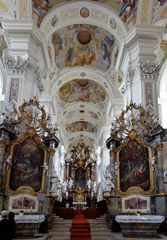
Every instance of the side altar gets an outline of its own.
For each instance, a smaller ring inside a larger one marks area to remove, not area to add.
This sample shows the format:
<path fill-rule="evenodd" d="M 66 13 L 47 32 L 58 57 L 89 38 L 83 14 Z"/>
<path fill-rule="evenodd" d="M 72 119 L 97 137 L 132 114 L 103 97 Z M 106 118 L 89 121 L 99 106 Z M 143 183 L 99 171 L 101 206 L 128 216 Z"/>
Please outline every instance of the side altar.
<path fill-rule="evenodd" d="M 119 223 L 123 236 L 132 237 L 138 237 L 143 236 L 148 237 L 153 237 L 157 236 L 157 230 L 162 222 L 164 221 L 167 213 L 167 204 L 165 200 L 165 192 L 163 175 L 162 148 L 162 142 L 165 135 L 165 131 L 159 124 L 154 114 L 145 109 L 142 105 L 137 105 L 134 103 L 130 103 L 122 113 L 115 120 L 112 124 L 110 137 L 107 141 L 106 144 L 110 152 L 110 166 L 114 189 L 111 188 L 107 195 L 105 191 L 104 197 L 109 196 L 107 200 L 110 214 L 110 222 L 114 219 Z"/>
<path fill-rule="evenodd" d="M 117 215 L 116 217 L 116 221 L 119 223 L 122 230 L 122 233 L 124 237 L 154 237 L 154 238 L 158 236 L 157 231 L 161 223 L 165 220 L 164 216 L 156 215 Z"/>

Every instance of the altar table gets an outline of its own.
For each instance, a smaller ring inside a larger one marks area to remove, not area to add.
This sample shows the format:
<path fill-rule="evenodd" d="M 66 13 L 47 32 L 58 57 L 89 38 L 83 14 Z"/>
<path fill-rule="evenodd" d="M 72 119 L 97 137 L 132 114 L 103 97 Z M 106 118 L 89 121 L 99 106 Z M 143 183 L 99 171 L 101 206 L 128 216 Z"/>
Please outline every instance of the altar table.
<path fill-rule="evenodd" d="M 122 232 L 123 236 L 126 237 L 158 237 L 157 230 L 162 222 L 165 220 L 164 216 L 154 215 L 117 215 L 115 219 L 120 225 Z"/>
<path fill-rule="evenodd" d="M 31 215 L 26 214 L 22 215 L 15 215 L 15 220 L 17 228 L 16 229 L 16 236 L 18 237 L 23 236 L 32 236 L 37 233 L 38 233 L 39 229 L 39 227 L 40 223 L 44 222 L 45 218 L 45 215 Z"/>
<path fill-rule="evenodd" d="M 45 215 L 15 215 L 15 219 L 16 223 L 40 223 L 44 221 L 45 219 Z"/>

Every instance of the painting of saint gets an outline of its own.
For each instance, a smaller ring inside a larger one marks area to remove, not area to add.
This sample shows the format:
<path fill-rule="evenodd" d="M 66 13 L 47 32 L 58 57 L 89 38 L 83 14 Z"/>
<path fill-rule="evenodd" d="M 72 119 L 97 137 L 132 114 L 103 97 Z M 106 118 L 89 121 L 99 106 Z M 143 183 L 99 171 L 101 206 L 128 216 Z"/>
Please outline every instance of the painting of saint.
<path fill-rule="evenodd" d="M 10 189 L 15 190 L 19 187 L 22 186 L 26 186 L 30 187 L 34 189 L 34 191 L 39 191 L 41 188 L 43 170 L 42 166 L 44 162 L 44 156 L 45 154 L 44 149 L 40 148 L 37 144 L 34 139 L 27 138 L 26 140 L 21 143 L 14 146 L 13 153 L 12 164 L 10 176 L 10 180 L 9 185 L 10 185 Z"/>
<path fill-rule="evenodd" d="M 120 167 L 119 171 L 120 171 L 119 177 L 120 185 L 120 190 L 124 192 L 128 190 L 128 188 L 135 186 L 142 188 L 144 191 L 148 191 L 150 188 L 150 177 L 148 148 L 141 146 L 137 141 L 133 140 L 132 142 L 132 140 L 128 142 L 127 146 L 120 151 L 119 155 L 120 163 Z"/>
<path fill-rule="evenodd" d="M 86 187 L 86 172 L 83 168 L 79 167 L 81 168 L 76 169 L 75 174 L 75 184 L 74 182 L 75 188 L 81 187 L 82 189 Z"/>

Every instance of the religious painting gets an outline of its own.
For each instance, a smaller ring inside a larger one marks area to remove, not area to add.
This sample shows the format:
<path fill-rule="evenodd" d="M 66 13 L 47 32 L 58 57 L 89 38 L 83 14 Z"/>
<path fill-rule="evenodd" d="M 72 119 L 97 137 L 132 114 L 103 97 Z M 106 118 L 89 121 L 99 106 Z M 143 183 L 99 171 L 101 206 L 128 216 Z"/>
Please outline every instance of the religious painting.
<path fill-rule="evenodd" d="M 12 211 L 16 213 L 20 212 L 22 210 L 26 213 L 33 213 L 38 212 L 38 204 L 37 197 L 31 195 L 25 194 L 21 194 L 14 196 L 10 196 L 9 201 L 9 211 Z"/>
<path fill-rule="evenodd" d="M 165 183 L 167 183 L 167 144 L 165 143 L 163 143 L 162 151 L 161 154 L 163 165 L 163 178 Z"/>
<path fill-rule="evenodd" d="M 92 66 L 105 71 L 109 69 L 109 67 L 114 65 L 115 61 L 112 60 L 116 57 L 115 53 L 119 50 L 119 43 L 116 42 L 114 36 L 101 28 L 92 25 L 86 24 L 74 24 L 61 29 L 53 33 L 52 38 L 52 44 L 51 44 L 54 48 L 55 55 L 54 60 L 59 69 L 63 69 L 65 67 L 88 66 Z"/>
<path fill-rule="evenodd" d="M 90 102 L 96 104 L 103 104 L 107 97 L 105 91 L 101 85 L 93 81 L 85 79 L 76 79 L 64 84 L 60 89 L 59 92 L 59 96 L 61 100 L 65 103 L 70 103 L 78 101 L 86 102 Z"/>
<path fill-rule="evenodd" d="M 91 123 L 83 121 L 76 121 L 78 122 L 74 122 L 69 125 L 68 126 L 66 129 L 67 131 L 71 133 L 79 131 L 83 132 L 84 131 L 92 133 L 96 133 L 97 131 L 97 127 L 95 126 Z"/>
<path fill-rule="evenodd" d="M 152 191 L 153 189 L 153 176 L 152 169 L 150 165 L 151 158 L 151 149 L 150 147 L 145 145 L 138 142 L 138 139 L 127 139 L 129 140 L 124 142 L 127 144 L 123 144 L 117 153 L 117 162 L 119 166 L 117 179 L 118 177 L 118 190 L 122 193 L 126 193 L 132 188 L 138 188 L 141 192 L 148 193 Z"/>
<path fill-rule="evenodd" d="M 13 145 L 12 145 L 11 149 L 12 155 L 11 163 L 11 167 L 8 173 L 9 177 L 7 178 L 9 179 L 8 186 L 10 190 L 15 191 L 19 188 L 22 187 L 27 187 L 32 189 L 33 191 L 38 192 L 40 191 L 43 185 L 43 166 L 45 161 L 46 155 L 45 149 L 37 143 L 35 139 L 29 137 L 24 140 Z"/>
<path fill-rule="evenodd" d="M 125 213 L 138 213 L 136 212 L 145 213 L 150 213 L 150 197 L 146 197 L 138 195 L 130 195 L 132 196 L 124 197 L 122 199 L 122 212 Z"/>
<path fill-rule="evenodd" d="M 34 21 L 37 25 L 38 27 L 49 9 L 49 0 L 32 0 L 32 7 L 33 19 Z"/>
<path fill-rule="evenodd" d="M 74 185 L 75 189 L 80 187 L 81 188 L 83 189 L 86 188 L 86 170 L 80 167 L 76 169 L 75 172 L 75 181 Z"/>
<path fill-rule="evenodd" d="M 18 101 L 19 93 L 20 83 L 20 79 L 18 78 L 13 78 L 12 77 L 11 82 L 9 97 L 9 102 L 12 102 L 10 101 L 15 100 L 17 103 Z"/>

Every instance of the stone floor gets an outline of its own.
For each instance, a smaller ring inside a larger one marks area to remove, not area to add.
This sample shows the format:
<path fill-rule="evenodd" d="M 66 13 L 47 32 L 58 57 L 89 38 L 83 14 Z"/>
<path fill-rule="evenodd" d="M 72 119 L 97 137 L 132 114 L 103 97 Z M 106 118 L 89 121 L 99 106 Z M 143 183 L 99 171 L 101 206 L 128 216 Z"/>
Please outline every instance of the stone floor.
<path fill-rule="evenodd" d="M 105 239 L 103 236 L 103 240 L 109 240 L 107 239 L 114 240 L 150 240 L 153 238 L 126 238 L 122 236 L 122 233 L 110 233 L 110 236 L 106 236 Z M 44 236 L 37 238 L 39 237 L 29 238 L 17 238 L 17 240 L 19 239 L 22 240 L 20 239 L 24 240 L 22 239 L 27 240 L 60 240 L 55 236 L 51 236 L 51 234 L 47 234 L 43 235 Z M 161 237 L 159 238 L 154 238 L 154 240 L 167 240 L 167 236 L 162 235 L 158 235 Z M 91 240 L 95 239 L 97 238 L 94 238 Z M 68 239 L 70 240 L 70 238 Z"/>
<path fill-rule="evenodd" d="M 159 235 L 159 238 L 130 238 L 124 237 L 123 238 L 122 233 L 111 232 L 107 227 L 104 216 L 102 216 L 102 217 L 94 219 L 88 219 L 91 229 L 91 240 L 149 240 L 153 239 L 154 240 L 167 240 L 167 236 L 161 235 Z M 25 238 L 27 237 L 21 238 L 17 238 L 15 239 L 36 240 L 70 240 L 70 233 L 71 235 L 70 228 L 72 220 L 70 219 L 64 219 L 59 217 L 55 215 L 53 218 L 52 227 L 52 228 L 48 234 L 44 234 L 41 238 L 36 235 L 36 237 L 32 238 Z"/>

